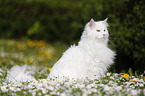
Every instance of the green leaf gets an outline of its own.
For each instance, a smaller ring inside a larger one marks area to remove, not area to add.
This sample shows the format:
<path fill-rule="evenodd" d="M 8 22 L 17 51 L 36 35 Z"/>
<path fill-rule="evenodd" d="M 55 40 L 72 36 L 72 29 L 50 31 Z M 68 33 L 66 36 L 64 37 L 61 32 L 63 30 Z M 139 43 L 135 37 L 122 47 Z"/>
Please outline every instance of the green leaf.
<path fill-rule="evenodd" d="M 28 33 L 27 31 L 28 35 L 32 35 L 38 33 L 40 29 L 40 24 L 37 20 L 30 29 L 29 27 Z"/>
<path fill-rule="evenodd" d="M 132 76 L 134 75 L 132 70 L 131 67 L 128 71 L 129 75 Z"/>
<path fill-rule="evenodd" d="M 136 70 L 135 73 L 135 77 L 138 77 L 137 72 Z"/>

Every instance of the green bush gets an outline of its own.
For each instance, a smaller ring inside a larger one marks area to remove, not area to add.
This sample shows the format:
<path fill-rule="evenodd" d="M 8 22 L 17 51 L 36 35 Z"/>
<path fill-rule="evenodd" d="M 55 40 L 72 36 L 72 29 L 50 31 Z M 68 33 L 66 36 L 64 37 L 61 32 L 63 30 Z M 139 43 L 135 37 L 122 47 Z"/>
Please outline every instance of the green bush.
<path fill-rule="evenodd" d="M 139 1 L 135 1 L 133 2 L 130 0 L 131 1 L 127 3 L 128 6 L 126 10 L 124 10 L 124 14 L 125 12 L 126 14 L 120 18 L 121 22 L 120 27 L 117 34 L 116 33 L 117 40 L 116 38 L 117 48 L 117 60 L 116 64 L 119 64 L 116 67 L 116 69 L 124 69 L 133 68 L 131 69 L 136 70 L 142 72 L 145 70 L 145 38 L 144 40 L 145 34 L 145 10 L 145 1 L 141 0 Z"/>

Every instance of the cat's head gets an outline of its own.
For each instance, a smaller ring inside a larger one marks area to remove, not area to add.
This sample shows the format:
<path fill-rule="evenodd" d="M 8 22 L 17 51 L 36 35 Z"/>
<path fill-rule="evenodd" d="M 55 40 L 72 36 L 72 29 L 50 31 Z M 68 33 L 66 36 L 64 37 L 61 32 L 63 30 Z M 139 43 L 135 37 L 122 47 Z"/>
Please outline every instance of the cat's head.
<path fill-rule="evenodd" d="M 92 19 L 91 19 L 89 23 L 88 22 L 85 28 L 85 33 L 84 34 L 86 38 L 94 39 L 99 40 L 104 40 L 105 42 L 105 39 L 107 43 L 109 35 L 107 28 L 109 26 L 107 22 L 107 19 L 109 18 L 104 19 L 106 20 L 101 21 L 97 21 L 97 22 Z"/>

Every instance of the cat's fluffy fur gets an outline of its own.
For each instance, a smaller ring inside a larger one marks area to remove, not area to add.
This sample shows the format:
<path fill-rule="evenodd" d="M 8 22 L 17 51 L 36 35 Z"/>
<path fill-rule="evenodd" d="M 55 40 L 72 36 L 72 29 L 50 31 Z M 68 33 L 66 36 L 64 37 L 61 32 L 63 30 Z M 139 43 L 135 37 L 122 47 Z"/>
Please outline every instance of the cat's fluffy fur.
<path fill-rule="evenodd" d="M 63 55 L 53 67 L 50 73 L 47 78 L 48 79 L 52 78 L 55 76 L 60 81 L 64 79 L 64 77 L 68 77 L 71 79 L 75 79 L 79 78 L 80 79 L 84 79 L 87 77 L 90 79 L 94 79 L 104 75 L 106 73 L 107 69 L 113 62 L 113 61 L 115 54 L 111 49 L 109 49 L 107 44 L 108 42 L 108 38 L 109 36 L 107 28 L 108 26 L 107 19 L 103 20 L 105 21 L 101 21 L 95 22 L 92 18 L 91 21 L 88 23 L 86 25 L 80 41 L 79 40 L 78 46 L 73 45 L 67 50 L 63 54 Z M 18 71 L 18 66 L 16 67 L 14 66 L 10 71 L 7 77 L 9 77 L 9 81 L 15 81 L 13 80 L 22 81 L 24 79 L 28 80 L 35 79 L 29 75 L 24 73 L 26 69 L 26 66 L 24 67 L 19 67 L 21 68 L 22 72 L 16 72 L 17 69 Z M 22 69 L 22 68 L 25 68 L 25 70 L 24 71 Z"/>
<path fill-rule="evenodd" d="M 62 57 L 60 59 L 53 67 L 47 79 L 52 78 L 55 76 L 60 80 L 60 81 L 64 79 L 64 77 L 68 77 L 71 79 L 75 79 L 80 78 L 78 79 L 83 79 L 87 77 L 90 79 L 94 79 L 104 75 L 106 73 L 107 69 L 113 62 L 113 61 L 115 54 L 112 50 L 109 49 L 107 44 L 109 35 L 108 33 L 107 26 L 108 28 L 107 19 L 106 19 L 103 21 L 95 22 L 92 18 L 91 21 L 86 25 L 80 41 L 79 40 L 78 46 L 72 45 L 69 49 L 64 52 Z"/>
<path fill-rule="evenodd" d="M 27 65 L 20 66 L 16 65 L 10 69 L 7 73 L 6 80 L 7 81 L 13 82 L 18 81 L 19 82 L 20 81 L 24 82 L 22 81 L 35 80 L 35 78 L 31 75 L 35 73 L 32 69 L 32 68 Z"/>

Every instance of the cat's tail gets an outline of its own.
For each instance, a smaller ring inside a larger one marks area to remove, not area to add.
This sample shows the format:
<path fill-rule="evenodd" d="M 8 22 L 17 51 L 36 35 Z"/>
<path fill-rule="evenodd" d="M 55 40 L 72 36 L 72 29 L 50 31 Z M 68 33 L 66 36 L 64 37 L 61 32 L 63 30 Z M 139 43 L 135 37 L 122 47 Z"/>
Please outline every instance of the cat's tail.
<path fill-rule="evenodd" d="M 35 80 L 35 78 L 31 75 L 35 74 L 34 70 L 32 70 L 32 68 L 27 65 L 20 66 L 16 65 L 14 66 L 9 70 L 8 70 L 6 78 L 7 83 L 8 82 L 19 82 L 28 81 Z"/>

